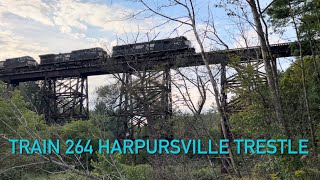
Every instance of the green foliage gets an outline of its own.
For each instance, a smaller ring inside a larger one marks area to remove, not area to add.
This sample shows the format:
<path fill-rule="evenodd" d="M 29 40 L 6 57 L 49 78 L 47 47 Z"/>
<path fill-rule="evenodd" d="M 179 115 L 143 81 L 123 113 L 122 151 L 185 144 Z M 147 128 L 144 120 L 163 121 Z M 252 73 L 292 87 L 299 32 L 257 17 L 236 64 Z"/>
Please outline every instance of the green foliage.
<path fill-rule="evenodd" d="M 215 178 L 215 175 L 213 169 L 210 167 L 203 167 L 205 168 L 195 169 L 192 173 L 193 177 L 198 180 L 210 180 Z"/>
<path fill-rule="evenodd" d="M 271 18 L 271 22 L 277 27 L 284 27 L 289 25 L 287 24 L 291 22 L 290 12 L 291 14 L 291 9 L 289 5 L 289 1 L 285 0 L 276 0 L 268 10 L 268 14 Z M 298 1 L 294 0 L 296 1 L 291 1 L 293 2 L 292 5 L 297 4 Z M 294 13 L 297 14 L 298 12 Z"/>
<path fill-rule="evenodd" d="M 233 126 L 233 132 L 242 138 L 249 138 L 264 137 L 267 135 L 274 138 L 279 137 L 281 137 L 281 127 L 279 123 L 277 122 L 270 123 L 274 118 L 271 113 L 262 106 L 259 104 L 253 104 L 246 107 L 245 110 L 238 113 L 236 113 L 230 118 L 230 122 Z"/>
<path fill-rule="evenodd" d="M 85 180 L 86 178 L 78 174 L 73 173 L 73 172 L 68 171 L 66 172 L 59 173 L 53 174 L 46 174 L 40 173 L 36 174 L 28 173 L 22 176 L 21 179 L 32 180 L 66 180 Z"/>
<path fill-rule="evenodd" d="M 4 87 L 2 83 L 0 83 L 0 115 L 0 134 L 4 136 L 0 136 L 1 148 L 0 155 L 1 159 L 0 163 L 1 171 L 8 169 L 15 166 L 37 162 L 38 158 L 33 155 L 28 156 L 24 155 L 11 155 L 6 153 L 11 151 L 11 146 L 7 142 L 6 138 L 29 139 L 33 139 L 37 137 L 46 138 L 45 134 L 48 127 L 43 120 L 43 117 L 28 109 L 29 103 L 25 102 L 23 98 L 18 90 L 14 91 L 10 91 Z M 10 179 L 21 178 L 23 171 L 29 171 L 30 169 L 34 172 L 38 172 L 38 168 L 32 168 L 31 166 L 27 166 L 22 169 L 20 168 L 14 168 L 9 171 L 3 171 L 0 176 Z M 41 163 L 40 165 L 37 167 L 41 167 Z"/>
<path fill-rule="evenodd" d="M 284 30 L 290 25 L 294 26 L 293 22 L 296 24 L 297 32 L 296 36 L 305 41 L 302 48 L 305 52 L 313 50 L 319 49 L 319 43 L 316 43 L 316 39 L 318 39 L 320 34 L 320 28 L 319 24 L 320 20 L 320 1 L 318 0 L 303 1 L 299 0 L 276 0 L 268 10 L 268 14 L 270 18 L 271 23 L 278 29 Z M 290 47 L 296 52 L 297 47 Z"/>
<path fill-rule="evenodd" d="M 143 179 L 147 180 L 152 179 L 152 168 L 151 166 L 147 164 L 131 165 L 122 164 L 123 161 L 126 155 L 115 154 L 113 155 L 102 154 L 98 154 L 98 158 L 97 161 L 92 162 L 93 167 L 95 168 L 93 172 L 99 176 L 110 177 L 113 179 L 119 179 L 124 178 L 130 180 Z"/>
<path fill-rule="evenodd" d="M 104 177 L 108 177 L 116 179 L 120 179 L 123 173 L 121 168 L 121 164 L 119 161 L 121 155 L 119 154 L 112 155 L 104 154 L 97 154 L 97 160 L 92 162 L 91 163 L 94 168 L 94 169 L 93 173 L 100 176 Z"/>
<path fill-rule="evenodd" d="M 154 179 L 153 176 L 153 170 L 151 166 L 152 165 L 146 164 L 142 164 L 133 166 L 123 165 L 124 171 L 124 176 L 126 180 L 150 180 Z"/>
<path fill-rule="evenodd" d="M 277 122 L 273 115 L 269 106 L 264 103 L 263 98 L 268 99 L 268 92 L 262 89 L 258 88 L 251 92 L 245 88 L 241 88 L 237 94 L 241 94 L 240 101 L 244 106 L 243 110 L 233 114 L 230 119 L 233 131 L 237 137 L 254 139 L 263 137 L 275 139 L 284 137 L 281 124 Z M 300 155 L 265 155 L 263 156 L 250 158 L 246 156 L 243 158 L 247 158 L 247 168 L 252 163 L 253 176 L 260 179 L 318 179 L 313 177 L 319 177 L 319 157 L 312 157 L 315 159 L 311 161 L 311 155 L 308 155 L 309 158 L 304 158 Z M 310 139 L 309 128 L 305 106 L 305 103 L 303 94 L 301 73 L 302 73 L 301 65 L 301 60 L 297 60 L 284 72 L 279 75 L 279 83 L 285 118 L 289 122 L 291 131 L 295 139 L 306 138 Z M 319 133 L 320 113 L 319 109 L 320 99 L 320 83 L 315 64 L 320 64 L 320 58 L 304 57 L 305 64 L 306 80 L 306 84 L 311 116 L 312 120 L 316 127 L 317 137 L 319 137 Z M 243 95 L 250 94 L 250 98 Z"/>
<path fill-rule="evenodd" d="M 97 129 L 93 128 L 92 122 L 91 124 L 90 121 L 72 121 L 62 126 L 59 135 L 60 135 L 62 139 L 89 139 L 94 134 L 93 130 L 94 131 Z"/>
<path fill-rule="evenodd" d="M 24 101 L 28 102 L 28 104 L 27 108 L 33 111 L 37 110 L 39 111 L 42 109 L 41 106 L 44 103 L 42 98 L 41 93 L 42 93 L 40 87 L 37 83 L 38 82 L 31 81 L 33 82 L 24 82 L 19 84 L 19 89 L 23 97 Z"/>
<path fill-rule="evenodd" d="M 30 135 L 29 131 L 40 132 L 45 132 L 48 127 L 45 123 L 43 117 L 32 111 L 28 109 L 29 103 L 25 102 L 23 97 L 20 91 L 16 90 L 14 91 L 10 91 L 6 90 L 4 86 L 1 86 L 0 92 L 2 92 L 0 99 L 0 131 L 8 135 L 12 135 L 12 137 L 17 137 L 18 134 L 27 139 Z"/>
<path fill-rule="evenodd" d="M 97 96 L 95 104 L 95 110 L 97 113 L 104 114 L 111 113 L 115 111 L 116 104 L 118 99 L 117 99 L 120 93 L 120 84 L 114 84 L 112 85 L 107 85 L 99 87 L 96 91 L 97 95 Z"/>
<path fill-rule="evenodd" d="M 253 171 L 253 176 L 262 179 L 302 179 L 318 179 L 320 176 L 319 165 L 319 157 L 314 158 L 314 157 L 307 158 L 303 159 L 304 158 L 300 156 L 296 156 L 278 155 L 274 156 L 266 155 L 254 166 Z"/>
<path fill-rule="evenodd" d="M 210 133 L 216 132 L 220 132 L 220 126 L 219 115 L 216 113 L 209 112 L 196 117 L 192 116 L 189 114 L 178 114 L 172 118 L 173 123 L 174 125 L 173 129 L 175 136 L 175 137 L 194 138 L 196 137 L 199 138 L 197 132 L 201 131 L 204 132 L 212 132 Z"/>
<path fill-rule="evenodd" d="M 301 72 L 301 68 L 299 65 L 301 60 L 298 60 L 288 68 L 287 71 L 282 74 L 280 80 L 280 85 L 281 89 L 284 108 L 287 119 L 290 119 L 292 128 L 294 133 L 298 135 L 304 136 L 304 132 L 307 131 L 308 125 L 306 120 L 307 116 L 305 109 L 305 103 L 303 95 Z M 315 70 L 314 63 L 320 63 L 320 59 L 318 56 L 315 60 L 311 57 L 304 57 L 305 67 L 305 73 L 306 85 L 309 103 L 310 109 L 310 114 L 312 119 L 315 124 L 320 124 L 320 113 L 319 109 L 320 99 L 320 84 L 318 75 Z"/>

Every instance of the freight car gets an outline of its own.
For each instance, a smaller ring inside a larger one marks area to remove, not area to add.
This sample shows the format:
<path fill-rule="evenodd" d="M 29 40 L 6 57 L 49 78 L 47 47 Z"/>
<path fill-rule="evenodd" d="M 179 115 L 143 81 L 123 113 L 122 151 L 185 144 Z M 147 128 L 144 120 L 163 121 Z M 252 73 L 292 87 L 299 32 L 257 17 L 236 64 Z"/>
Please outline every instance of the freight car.
<path fill-rule="evenodd" d="M 85 49 L 73 51 L 71 53 L 70 59 L 73 60 L 86 60 L 90 59 L 105 58 L 107 57 L 107 52 L 102 49 L 102 48 L 97 47 L 95 48 Z"/>
<path fill-rule="evenodd" d="M 101 48 L 92 48 L 90 49 L 85 49 L 73 51 L 70 53 L 50 54 L 40 55 L 40 63 L 41 65 L 48 64 L 54 64 L 67 63 L 78 62 L 86 60 L 99 59 L 103 59 L 107 57 L 107 52 L 105 51 Z"/>
<path fill-rule="evenodd" d="M 132 55 L 147 54 L 160 52 L 185 51 L 191 52 L 193 53 L 195 51 L 191 44 L 191 43 L 186 37 L 182 36 L 179 37 L 159 40 L 155 40 L 148 42 L 139 43 L 126 45 L 114 46 L 113 49 L 112 57 L 116 57 Z"/>
<path fill-rule="evenodd" d="M 32 57 L 28 56 L 22 56 L 24 57 L 20 57 L 7 59 L 4 61 L 0 62 L 0 69 L 4 71 L 12 71 L 16 69 L 23 68 L 32 67 L 36 67 L 38 64 Z"/>
<path fill-rule="evenodd" d="M 53 64 L 59 63 L 66 62 L 70 61 L 70 53 L 61 53 L 57 54 L 51 54 L 39 55 L 40 59 L 40 65 Z"/>

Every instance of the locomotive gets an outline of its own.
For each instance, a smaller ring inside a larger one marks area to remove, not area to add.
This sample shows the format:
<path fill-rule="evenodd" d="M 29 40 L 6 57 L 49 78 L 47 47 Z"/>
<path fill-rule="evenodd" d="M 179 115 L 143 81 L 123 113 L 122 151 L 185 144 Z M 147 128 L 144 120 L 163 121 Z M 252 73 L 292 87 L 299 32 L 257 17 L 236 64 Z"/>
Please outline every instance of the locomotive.
<path fill-rule="evenodd" d="M 186 51 L 194 53 L 196 51 L 195 50 L 192 46 L 190 41 L 185 37 L 184 36 L 180 36 L 180 37 L 164 39 L 159 40 L 155 40 L 148 42 L 124 45 L 114 46 L 113 49 L 112 57 L 118 57 L 122 56 L 148 54 L 162 52 L 182 51 Z"/>
<path fill-rule="evenodd" d="M 96 59 L 101 59 L 107 58 L 107 52 L 102 49 L 102 48 L 97 47 L 95 48 L 85 49 L 72 51 L 71 53 L 50 54 L 40 55 L 40 65 L 54 64 L 67 62 L 71 62 L 87 60 Z"/>
<path fill-rule="evenodd" d="M 28 56 L 22 56 L 24 57 L 20 57 L 7 59 L 5 61 L 1 61 L 0 64 L 0 70 L 11 71 L 15 69 L 21 68 L 32 67 L 36 67 L 38 64 L 32 57 Z"/>
<path fill-rule="evenodd" d="M 70 60 L 86 60 L 90 59 L 103 58 L 101 59 L 107 58 L 107 52 L 101 48 L 97 47 L 96 48 L 84 49 L 80 50 L 72 51 L 70 56 Z"/>
<path fill-rule="evenodd" d="M 39 55 L 40 59 L 40 65 L 53 64 L 69 61 L 70 59 L 70 53 L 60 53 L 58 54 L 49 54 Z"/>

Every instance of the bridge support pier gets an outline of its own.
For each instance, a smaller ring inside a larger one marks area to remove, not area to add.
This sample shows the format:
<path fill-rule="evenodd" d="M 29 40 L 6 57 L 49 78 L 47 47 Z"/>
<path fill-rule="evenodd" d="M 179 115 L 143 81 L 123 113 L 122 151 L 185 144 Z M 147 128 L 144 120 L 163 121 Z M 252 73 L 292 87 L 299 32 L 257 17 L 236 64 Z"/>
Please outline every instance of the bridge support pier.
<path fill-rule="evenodd" d="M 266 75 L 264 71 L 264 66 L 263 62 L 259 57 L 253 58 L 249 56 L 244 56 L 248 58 L 246 61 L 238 62 L 234 64 L 230 63 L 227 67 L 226 64 L 221 64 L 222 68 L 221 73 L 221 103 L 223 111 L 226 112 L 225 128 L 227 129 L 227 137 L 231 143 L 234 138 L 231 131 L 231 127 L 229 125 L 229 118 L 231 114 L 241 111 L 243 107 L 250 105 L 251 97 L 239 92 L 252 91 L 259 91 L 259 88 L 266 86 Z M 226 173 L 230 170 L 230 158 L 227 156 L 222 159 L 221 172 Z M 227 93 L 232 94 L 237 94 L 239 95 L 227 98 Z M 227 77 L 226 73 L 227 69 L 228 67 L 228 71 L 233 73 Z M 224 138 L 223 133 L 220 138 Z"/>
<path fill-rule="evenodd" d="M 267 82 L 266 77 L 266 75 L 264 71 L 264 65 L 262 60 L 258 59 L 256 60 L 251 60 L 250 62 L 239 64 L 230 68 L 234 71 L 233 75 L 229 76 L 226 80 L 225 85 L 226 91 L 236 94 L 240 90 L 250 91 L 254 91 L 258 89 L 256 88 L 261 88 L 261 86 L 265 86 Z M 242 107 L 249 104 L 242 104 L 245 102 L 240 102 L 241 97 L 239 96 L 237 97 L 233 97 L 227 102 L 226 106 L 227 112 L 232 113 L 236 112 L 241 111 L 241 107 Z M 250 102 L 250 97 L 245 97 L 249 100 L 247 101 Z"/>
<path fill-rule="evenodd" d="M 170 67 L 165 67 L 164 69 L 158 70 L 144 70 L 137 72 L 124 73 L 120 80 L 122 84 L 121 89 L 119 105 L 119 109 L 116 117 L 118 125 L 118 138 L 123 139 L 127 138 L 134 139 L 142 136 L 155 137 L 159 138 L 163 136 L 168 136 L 170 126 L 168 121 L 172 114 L 171 84 L 170 71 Z"/>
<path fill-rule="evenodd" d="M 46 78 L 43 82 L 42 90 L 43 104 L 43 109 L 42 111 L 45 116 L 46 121 L 49 123 L 57 123 L 62 124 L 71 119 L 89 119 L 88 102 L 88 81 L 86 76 L 82 77 L 57 78 Z"/>

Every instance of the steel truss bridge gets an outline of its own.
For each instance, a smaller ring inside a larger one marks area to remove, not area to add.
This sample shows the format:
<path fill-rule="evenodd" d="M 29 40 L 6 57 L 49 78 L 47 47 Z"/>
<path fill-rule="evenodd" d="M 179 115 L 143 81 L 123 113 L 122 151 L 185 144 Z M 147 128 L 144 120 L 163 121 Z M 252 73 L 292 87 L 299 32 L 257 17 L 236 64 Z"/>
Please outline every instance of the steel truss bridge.
<path fill-rule="evenodd" d="M 43 109 L 39 110 L 45 117 L 49 123 L 63 123 L 70 119 L 89 119 L 88 94 L 88 76 L 122 73 L 119 77 L 121 84 L 119 102 L 116 112 L 114 116 L 117 121 L 118 135 L 119 138 L 134 138 L 137 127 L 141 127 L 147 125 L 152 133 L 157 133 L 172 115 L 171 84 L 170 69 L 182 67 L 196 66 L 203 65 L 201 54 L 197 53 L 191 54 L 183 52 L 163 52 L 141 55 L 124 57 L 101 59 L 90 59 L 83 61 L 76 61 L 72 63 L 49 65 L 40 65 L 35 69 L 23 68 L 13 72 L 9 72 L 0 74 L 0 79 L 11 86 L 17 86 L 20 82 L 37 81 L 42 81 L 42 96 L 44 103 Z M 229 66 L 232 59 L 236 59 L 238 66 L 237 72 L 241 71 L 241 67 L 244 67 L 250 64 L 256 71 L 259 77 L 264 77 L 264 73 L 259 71 L 263 65 L 261 54 L 260 47 L 251 47 L 247 48 L 233 49 L 226 51 L 217 51 L 207 52 L 207 56 L 210 64 L 221 64 L 221 66 Z M 221 80 L 222 94 L 226 100 L 226 92 L 233 89 L 241 86 L 238 73 L 226 78 L 226 71 L 221 71 Z M 287 57 L 292 56 L 290 48 L 290 43 L 284 43 L 280 44 L 273 44 L 270 48 L 274 58 Z M 222 104 L 226 110 L 231 111 L 237 110 L 236 103 L 237 99 Z"/>

